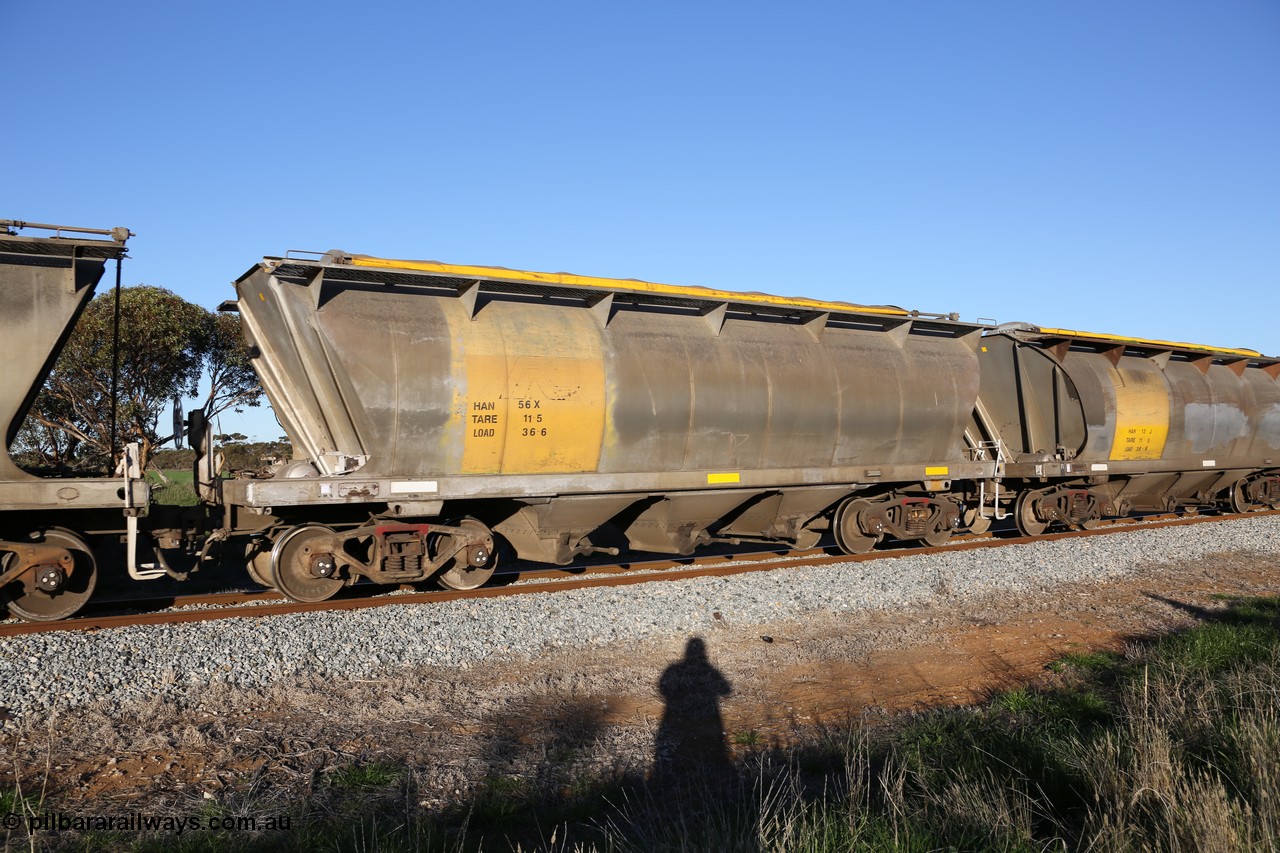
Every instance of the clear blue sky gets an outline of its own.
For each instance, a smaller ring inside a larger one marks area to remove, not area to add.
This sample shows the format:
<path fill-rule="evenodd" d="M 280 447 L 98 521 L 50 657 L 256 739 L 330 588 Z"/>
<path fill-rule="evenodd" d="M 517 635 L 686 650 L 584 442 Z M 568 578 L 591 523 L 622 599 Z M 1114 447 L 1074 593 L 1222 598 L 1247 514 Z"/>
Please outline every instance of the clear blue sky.
<path fill-rule="evenodd" d="M 34 3 L 0 0 L 0 51 L 5 67 L 5 169 L 0 184 L 0 217 L 136 230 L 124 280 L 164 286 L 210 308 L 232 294 L 228 283 L 261 257 L 297 247 L 622 277 L 874 303 L 1082 329 L 1280 351 L 1280 2 L 1269 0 L 1127 2 L 675 3 L 310 3 Z M 274 424 L 223 420 L 223 429 L 274 436 Z"/>

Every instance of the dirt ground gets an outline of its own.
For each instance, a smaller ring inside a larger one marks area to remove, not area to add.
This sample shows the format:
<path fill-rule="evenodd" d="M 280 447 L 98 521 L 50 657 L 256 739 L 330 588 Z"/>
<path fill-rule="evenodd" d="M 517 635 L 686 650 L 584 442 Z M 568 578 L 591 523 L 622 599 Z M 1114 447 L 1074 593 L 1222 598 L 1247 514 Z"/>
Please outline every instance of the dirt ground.
<path fill-rule="evenodd" d="M 942 599 L 933 605 L 843 617 L 827 616 L 771 625 L 739 626 L 714 619 L 698 638 L 678 637 L 648 644 L 554 651 L 537 660 L 400 672 L 344 683 L 305 679 L 256 692 L 209 688 L 183 706 L 157 700 L 121 710 L 97 708 L 8 724 L 0 736 L 0 786 L 19 783 L 25 793 L 67 810 L 88 811 L 146 804 L 149 812 L 179 811 L 213 798 L 230 810 L 282 807 L 314 792 L 351 767 L 396 766 L 411 772 L 423 808 L 448 804 L 494 776 L 570 780 L 584 773 L 650 773 L 680 703 L 697 702 L 695 712 L 723 718 L 723 737 L 715 729 L 706 748 L 734 754 L 785 743 L 817 726 L 941 704 L 975 703 L 1003 688 L 1052 679 L 1046 665 L 1070 651 L 1118 649 L 1134 639 L 1189 626 L 1232 595 L 1275 594 L 1280 588 L 1280 566 L 1272 556 L 1224 553 L 1197 565 L 1149 566 L 1122 582 L 1059 587 L 1048 595 L 1005 596 L 977 602 Z"/>

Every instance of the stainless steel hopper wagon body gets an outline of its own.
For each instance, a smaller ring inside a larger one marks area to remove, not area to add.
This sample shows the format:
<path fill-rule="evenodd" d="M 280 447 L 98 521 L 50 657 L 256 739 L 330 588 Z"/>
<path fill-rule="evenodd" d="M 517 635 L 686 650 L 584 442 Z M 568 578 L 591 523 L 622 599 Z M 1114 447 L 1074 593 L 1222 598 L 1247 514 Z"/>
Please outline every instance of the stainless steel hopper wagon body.
<path fill-rule="evenodd" d="M 236 302 L 263 386 L 294 445 L 296 460 L 272 478 L 221 483 L 224 502 L 281 520 L 257 564 L 259 577 L 306 596 L 332 590 L 343 567 L 384 582 L 440 575 L 447 586 L 472 586 L 489 577 L 496 532 L 523 559 L 562 564 L 605 547 L 592 538 L 607 525 L 632 549 L 682 554 L 708 542 L 753 540 L 812 545 L 831 524 L 852 549 L 886 534 L 936 542 L 962 524 L 963 505 L 950 484 L 995 476 L 995 461 L 975 458 L 963 435 L 978 399 L 981 326 L 905 310 L 566 275 L 330 254 L 319 260 L 269 258 L 238 279 Z M 326 555 L 319 569 L 294 559 L 291 572 L 284 551 Z M 861 513 L 864 524 L 837 523 Z"/>

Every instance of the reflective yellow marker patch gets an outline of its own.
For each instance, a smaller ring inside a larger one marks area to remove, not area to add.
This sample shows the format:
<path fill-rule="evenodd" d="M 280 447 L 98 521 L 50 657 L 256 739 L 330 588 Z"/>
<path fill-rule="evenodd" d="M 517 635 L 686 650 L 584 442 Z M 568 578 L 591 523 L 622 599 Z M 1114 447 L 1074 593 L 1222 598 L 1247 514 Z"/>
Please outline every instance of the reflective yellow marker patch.
<path fill-rule="evenodd" d="M 945 466 L 934 466 L 925 468 L 925 476 L 945 476 L 949 474 L 949 467 Z"/>
<path fill-rule="evenodd" d="M 708 484 L 732 484 L 740 482 L 740 474 L 735 472 L 733 473 L 712 473 L 707 475 L 707 480 Z"/>
<path fill-rule="evenodd" d="M 1115 461 L 1156 460 L 1162 457 L 1169 430 L 1169 389 L 1162 373 L 1124 368 L 1109 368 L 1116 392 L 1116 431 L 1109 458 Z"/>

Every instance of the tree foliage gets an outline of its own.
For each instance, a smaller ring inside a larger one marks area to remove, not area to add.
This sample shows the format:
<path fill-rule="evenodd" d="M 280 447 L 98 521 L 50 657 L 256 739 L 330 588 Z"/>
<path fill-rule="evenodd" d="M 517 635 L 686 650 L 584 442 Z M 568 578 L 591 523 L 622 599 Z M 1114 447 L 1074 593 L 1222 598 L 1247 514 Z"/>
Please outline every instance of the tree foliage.
<path fill-rule="evenodd" d="M 119 381 L 117 386 L 116 445 L 139 441 L 144 464 L 156 446 L 174 437 L 170 428 L 160 429 L 161 418 L 175 398 L 196 396 L 203 376 L 211 381 L 203 406 L 209 418 L 225 410 L 259 405 L 262 393 L 241 338 L 239 316 L 212 313 L 162 288 L 142 285 L 120 291 Z M 87 307 L 68 340 L 18 436 L 14 455 L 28 464 L 102 470 L 108 468 L 112 449 L 111 420 L 115 295 L 113 291 L 99 295 Z"/>
<path fill-rule="evenodd" d="M 254 470 L 259 471 L 269 469 L 271 465 L 291 459 L 291 445 L 287 437 L 283 436 L 273 441 L 252 441 L 240 433 L 214 435 L 214 441 L 219 451 L 224 457 L 226 468 L 232 471 Z M 195 452 L 190 449 L 166 449 L 157 449 L 152 458 L 153 468 L 164 470 L 190 470 L 195 458 Z"/>
<path fill-rule="evenodd" d="M 206 416 L 210 418 L 229 409 L 239 412 L 246 406 L 257 407 L 261 401 L 262 391 L 243 341 L 239 314 L 214 313 L 210 314 L 210 339 L 206 354 L 206 368 L 210 381 L 210 390 L 204 406 Z"/>

